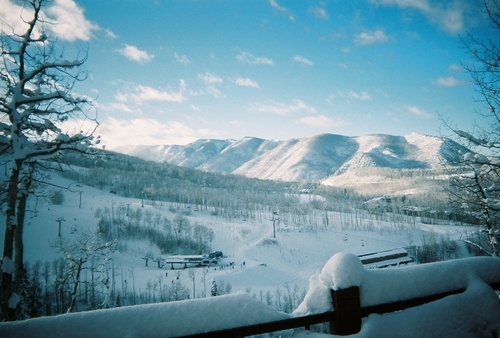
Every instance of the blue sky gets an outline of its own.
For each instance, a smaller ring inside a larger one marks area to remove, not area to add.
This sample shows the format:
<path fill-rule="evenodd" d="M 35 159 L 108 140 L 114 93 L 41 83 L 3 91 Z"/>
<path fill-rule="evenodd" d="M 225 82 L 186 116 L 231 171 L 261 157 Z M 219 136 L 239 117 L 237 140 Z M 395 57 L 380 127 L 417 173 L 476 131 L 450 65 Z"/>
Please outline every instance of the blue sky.
<path fill-rule="evenodd" d="M 439 113 L 459 128 L 469 129 L 482 106 L 475 101 L 478 97 L 463 66 L 472 62 L 460 43 L 459 37 L 469 32 L 480 38 L 494 38 L 480 0 L 363 0 L 343 1 L 227 0 L 75 0 L 55 0 L 47 6 L 45 15 L 58 25 L 48 28 L 68 50 L 75 47 L 88 51 L 87 69 L 90 77 L 74 89 L 96 98 L 100 126 L 99 131 L 107 148 L 133 144 L 185 144 L 201 138 L 236 139 L 249 136 L 280 140 L 329 133 L 354 136 L 372 133 L 403 135 L 415 132 L 437 135 L 444 133 Z M 0 16 L 3 27 L 19 25 L 20 8 L 8 0 L 0 0 Z"/>

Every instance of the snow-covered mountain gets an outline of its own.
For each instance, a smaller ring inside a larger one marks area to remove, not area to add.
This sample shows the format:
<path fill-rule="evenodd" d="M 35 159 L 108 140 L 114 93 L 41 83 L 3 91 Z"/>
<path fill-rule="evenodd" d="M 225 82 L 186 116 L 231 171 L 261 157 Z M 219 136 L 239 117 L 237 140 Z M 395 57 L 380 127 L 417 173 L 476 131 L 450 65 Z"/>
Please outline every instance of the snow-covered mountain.
<path fill-rule="evenodd" d="M 439 169 L 444 163 L 449 165 L 457 162 L 466 149 L 449 139 L 416 133 L 405 136 L 396 136 L 381 134 L 374 134 L 352 137 L 330 134 L 323 134 L 311 137 L 293 139 L 282 141 L 268 140 L 252 137 L 247 137 L 240 140 L 216 140 L 204 139 L 185 145 L 151 146 L 139 146 L 118 150 L 123 153 L 144 159 L 160 162 L 166 162 L 177 165 L 217 173 L 232 173 L 256 178 L 289 181 L 319 181 L 363 168 L 424 169 Z"/>

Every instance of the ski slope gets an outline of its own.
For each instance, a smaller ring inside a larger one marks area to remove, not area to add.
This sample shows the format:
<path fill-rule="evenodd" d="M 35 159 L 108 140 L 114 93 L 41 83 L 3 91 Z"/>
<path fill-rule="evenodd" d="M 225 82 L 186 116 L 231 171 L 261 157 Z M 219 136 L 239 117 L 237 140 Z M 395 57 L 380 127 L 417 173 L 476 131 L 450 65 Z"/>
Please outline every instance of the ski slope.
<path fill-rule="evenodd" d="M 464 233 L 478 230 L 473 228 L 453 225 L 439 226 L 418 223 L 398 226 L 384 222 L 371 222 L 369 227 L 340 226 L 333 221 L 326 227 L 293 226 L 277 221 L 275 239 L 270 215 L 262 215 L 261 221 L 236 218 L 230 221 L 199 211 L 192 211 L 188 218 L 192 224 L 199 223 L 212 229 L 216 235 L 211 249 L 221 251 L 226 255 L 217 265 L 205 268 L 171 270 L 168 264 L 159 269 L 156 263 L 150 261 L 147 267 L 142 256 L 166 257 L 176 252 L 162 252 L 146 240 L 129 240 L 121 245 L 122 251 L 117 251 L 112 255 L 115 272 L 115 283 L 119 289 L 124 280 L 133 281 L 136 290 L 146 290 L 148 282 L 172 283 L 178 280 L 191 289 L 191 298 L 198 298 L 209 294 L 212 282 L 231 284 L 232 292 L 243 291 L 256 295 L 266 292 L 275 292 L 277 288 L 290 287 L 305 291 L 312 275 L 319 272 L 324 263 L 334 254 L 340 252 L 349 252 L 357 255 L 421 244 L 424 234 L 430 233 L 457 238 Z M 99 208 L 109 207 L 117 213 L 127 209 L 141 208 L 172 218 L 176 215 L 165 207 L 156 207 L 146 203 L 142 207 L 142 200 L 121 197 L 109 192 L 81 185 L 53 174 L 53 184 L 70 188 L 72 192 L 64 190 L 64 202 L 60 205 L 52 205 L 46 199 L 30 200 L 25 227 L 25 260 L 31 264 L 37 261 L 50 262 L 63 256 L 53 247 L 58 239 L 60 223 L 62 239 L 70 241 L 75 240 L 79 234 L 88 231 L 95 232 L 97 224 L 95 213 Z"/>

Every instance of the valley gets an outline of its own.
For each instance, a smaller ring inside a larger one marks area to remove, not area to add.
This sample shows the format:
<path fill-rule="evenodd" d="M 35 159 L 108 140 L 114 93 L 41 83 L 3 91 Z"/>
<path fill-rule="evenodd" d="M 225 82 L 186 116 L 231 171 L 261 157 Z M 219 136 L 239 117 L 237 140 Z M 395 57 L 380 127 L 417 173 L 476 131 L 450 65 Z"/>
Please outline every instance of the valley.
<path fill-rule="evenodd" d="M 244 292 L 281 311 L 290 312 L 299 304 L 307 290 L 310 277 L 318 273 L 326 261 L 336 252 L 349 252 L 359 255 L 405 247 L 413 261 L 423 262 L 469 256 L 465 244 L 455 241 L 477 233 L 478 229 L 449 216 L 449 208 L 436 180 L 428 180 L 429 190 L 413 182 L 413 175 L 399 175 L 400 187 L 408 185 L 407 192 L 413 188 L 414 192 L 389 195 L 361 194 L 347 187 L 338 188 L 304 182 L 276 182 L 210 173 L 164 164 L 145 161 L 115 153 L 103 153 L 100 160 L 87 161 L 70 155 L 65 159 L 73 168 L 62 173 L 55 171 L 50 172 L 50 181 L 38 193 L 47 197 L 30 199 L 25 230 L 25 259 L 29 267 L 46 276 L 40 283 L 42 290 L 65 289 L 73 284 L 67 280 L 61 283 L 56 276 L 65 274 L 70 267 L 67 255 L 76 256 L 79 252 L 61 252 L 61 242 L 78 249 L 83 238 L 90 238 L 97 243 L 111 243 L 114 249 L 105 258 L 89 255 L 82 271 L 78 294 L 78 310 L 106 307 L 208 297 L 217 294 Z M 172 269 L 167 263 L 160 267 L 157 262 L 169 256 L 206 254 L 213 251 L 223 251 L 224 259 L 209 267 Z M 68 299 L 46 291 L 53 303 L 49 314 L 62 312 Z M 414 214 L 404 213 L 410 205 L 422 211 Z M 386 176 L 396 173 L 388 169 Z M 58 194 L 60 199 L 50 198 Z"/>

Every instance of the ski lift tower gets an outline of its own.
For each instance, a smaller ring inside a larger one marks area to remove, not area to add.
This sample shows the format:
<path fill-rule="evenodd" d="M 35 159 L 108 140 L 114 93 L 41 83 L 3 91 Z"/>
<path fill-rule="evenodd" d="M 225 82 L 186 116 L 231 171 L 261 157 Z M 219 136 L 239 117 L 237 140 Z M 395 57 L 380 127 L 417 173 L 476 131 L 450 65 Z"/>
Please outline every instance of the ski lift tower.
<path fill-rule="evenodd" d="M 271 220 L 273 223 L 273 238 L 276 238 L 276 222 L 278 219 L 278 213 L 277 211 L 273 211 L 272 219 Z"/>
<path fill-rule="evenodd" d="M 65 219 L 61 217 L 60 217 L 56 219 L 56 221 L 58 224 L 58 237 L 61 237 L 61 224 L 64 220 L 65 222 Z"/>

